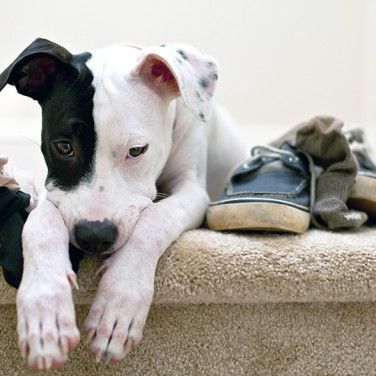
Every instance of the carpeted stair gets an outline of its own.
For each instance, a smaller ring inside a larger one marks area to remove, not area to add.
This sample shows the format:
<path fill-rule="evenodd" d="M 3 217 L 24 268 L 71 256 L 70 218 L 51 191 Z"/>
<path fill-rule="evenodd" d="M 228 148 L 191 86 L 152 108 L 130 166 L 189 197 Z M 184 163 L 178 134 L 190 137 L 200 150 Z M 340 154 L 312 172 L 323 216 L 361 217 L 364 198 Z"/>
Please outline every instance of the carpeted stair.
<path fill-rule="evenodd" d="M 376 226 L 364 226 L 356 231 L 333 232 L 314 229 L 299 235 L 260 233 L 218 233 L 203 229 L 186 232 L 166 251 L 158 266 L 154 300 L 141 343 L 119 364 L 96 364 L 84 339 L 71 354 L 68 362 L 61 370 L 44 372 L 39 374 L 83 376 L 90 375 L 174 376 L 183 375 L 248 375 L 376 375 Z M 35 371 L 30 370 L 17 349 L 15 297 L 17 291 L 0 280 L 0 375 L 11 376 L 36 375 Z M 74 296 L 79 327 L 81 329 L 99 280 L 95 273 L 101 262 L 100 258 L 88 257 L 82 261 L 78 276 L 79 290 Z"/>

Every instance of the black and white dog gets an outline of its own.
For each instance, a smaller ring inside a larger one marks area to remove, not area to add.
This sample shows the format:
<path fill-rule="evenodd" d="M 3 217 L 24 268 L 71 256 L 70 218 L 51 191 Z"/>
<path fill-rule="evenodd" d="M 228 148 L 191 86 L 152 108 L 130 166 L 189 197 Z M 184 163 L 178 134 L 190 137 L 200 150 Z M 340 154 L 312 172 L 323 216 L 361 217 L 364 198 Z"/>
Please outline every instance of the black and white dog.
<path fill-rule="evenodd" d="M 230 169 L 245 158 L 245 150 L 230 125 L 228 117 L 216 107 L 212 108 L 212 99 L 218 76 L 218 67 L 215 61 L 187 45 L 169 44 L 144 49 L 133 45 L 115 45 L 88 53 L 73 55 L 64 48 L 45 39 L 37 39 L 0 75 L 0 91 L 7 84 L 15 85 L 19 93 L 37 100 L 42 108 L 42 150 L 48 169 L 45 198 L 29 216 L 23 232 L 24 273 L 17 297 L 18 331 L 20 350 L 34 369 L 57 368 L 66 362 L 68 352 L 78 344 L 80 335 L 76 326 L 71 287 L 76 285 L 76 277 L 71 267 L 68 252 L 69 242 L 86 251 L 110 255 L 102 268 L 103 273 L 96 296 L 84 325 L 84 330 L 91 344 L 91 350 L 96 360 L 119 361 L 140 341 L 153 296 L 154 276 L 158 260 L 168 246 L 184 231 L 198 226 L 202 223 L 209 200 L 221 192 Z M 159 192 L 168 195 L 166 199 L 156 200 Z"/>

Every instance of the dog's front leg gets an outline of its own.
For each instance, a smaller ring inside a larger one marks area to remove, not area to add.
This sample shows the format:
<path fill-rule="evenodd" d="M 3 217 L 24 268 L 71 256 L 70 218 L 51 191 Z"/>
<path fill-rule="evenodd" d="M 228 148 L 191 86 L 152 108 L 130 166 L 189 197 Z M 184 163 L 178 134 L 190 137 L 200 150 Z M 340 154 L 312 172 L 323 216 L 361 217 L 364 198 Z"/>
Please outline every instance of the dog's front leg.
<path fill-rule="evenodd" d="M 67 361 L 67 352 L 77 346 L 80 336 L 75 321 L 75 314 L 71 290 L 71 285 L 76 285 L 76 277 L 71 268 L 68 252 L 69 240 L 68 231 L 60 214 L 56 207 L 48 201 L 44 201 L 35 210 L 31 212 L 25 225 L 22 237 L 23 241 L 24 268 L 22 280 L 17 295 L 17 307 L 19 347 L 23 356 L 28 358 L 29 365 L 37 370 L 58 368 Z"/>
<path fill-rule="evenodd" d="M 158 261 L 165 250 L 183 231 L 200 225 L 203 219 L 208 200 L 208 196 L 204 188 L 199 185 L 188 182 L 169 197 L 157 203 L 152 204 L 143 211 L 130 237 L 125 245 L 109 258 L 107 265 L 107 269 L 100 282 L 97 294 L 85 323 L 85 332 L 91 342 L 91 351 L 98 362 L 104 357 L 105 362 L 110 361 L 120 361 L 141 339 L 143 330 L 152 301 L 154 288 L 154 276 Z"/>

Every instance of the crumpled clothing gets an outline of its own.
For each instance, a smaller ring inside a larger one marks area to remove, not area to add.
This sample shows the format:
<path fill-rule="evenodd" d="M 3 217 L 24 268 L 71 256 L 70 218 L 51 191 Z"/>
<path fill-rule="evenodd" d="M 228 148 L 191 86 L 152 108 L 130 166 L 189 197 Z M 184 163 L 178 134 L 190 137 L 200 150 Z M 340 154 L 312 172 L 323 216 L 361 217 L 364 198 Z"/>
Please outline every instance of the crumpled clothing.
<path fill-rule="evenodd" d="M 29 212 L 37 206 L 38 200 L 41 194 L 42 190 L 38 187 L 36 185 L 32 174 L 10 164 L 7 156 L 0 156 L 0 187 L 7 187 L 11 191 L 16 192 L 20 190 L 30 195 L 30 201 L 28 209 L 27 207 L 27 212 Z"/>
<path fill-rule="evenodd" d="M 17 289 L 22 279 L 23 267 L 22 242 L 22 230 L 29 213 L 36 207 L 42 192 L 35 184 L 33 176 L 29 173 L 8 163 L 8 157 L 4 156 L 0 156 L 0 264 L 6 282 Z M 78 272 L 79 263 L 83 256 L 83 252 L 70 244 L 69 247 L 69 254 L 74 272 Z"/>
<path fill-rule="evenodd" d="M 322 228 L 336 229 L 345 228 L 357 228 L 366 222 L 368 218 L 367 214 L 361 211 L 351 210 L 347 207 L 346 203 L 349 197 L 351 190 L 355 184 L 358 168 L 356 158 L 350 149 L 350 146 L 346 137 L 342 130 L 343 124 L 341 120 L 328 116 L 317 116 L 308 121 L 301 123 L 278 139 L 271 143 L 272 146 L 279 147 L 285 142 L 299 150 L 311 156 L 315 165 L 320 167 L 321 171 L 316 180 L 315 191 L 315 199 L 312 216 L 312 224 L 317 227 Z"/>
<path fill-rule="evenodd" d="M 31 196 L 19 190 L 15 193 L 6 187 L 0 187 L 0 265 L 2 268 L 4 277 L 7 283 L 16 288 L 19 286 L 22 276 L 23 267 L 22 244 L 21 233 L 28 214 L 25 209 L 29 207 Z"/>

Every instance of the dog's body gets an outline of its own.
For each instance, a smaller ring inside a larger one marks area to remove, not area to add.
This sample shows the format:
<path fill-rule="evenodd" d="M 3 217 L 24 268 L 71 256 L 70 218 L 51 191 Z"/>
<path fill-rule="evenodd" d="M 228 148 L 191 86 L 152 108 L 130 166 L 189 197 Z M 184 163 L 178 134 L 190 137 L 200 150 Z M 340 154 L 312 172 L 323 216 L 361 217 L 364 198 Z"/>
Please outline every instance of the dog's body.
<path fill-rule="evenodd" d="M 79 333 L 76 327 L 71 288 L 76 283 L 68 255 L 69 241 L 87 252 L 111 254 L 102 267 L 103 274 L 97 294 L 85 323 L 85 332 L 96 360 L 119 361 L 140 340 L 153 295 L 154 276 L 158 260 L 168 246 L 184 231 L 198 226 L 202 223 L 209 200 L 221 192 L 230 169 L 245 158 L 244 147 L 231 129 L 226 115 L 215 107 L 210 119 L 212 97 L 218 76 L 216 62 L 186 45 L 163 45 L 146 49 L 128 45 L 118 45 L 79 55 L 72 55 L 62 47 L 39 38 L 24 51 L 0 77 L 0 90 L 8 83 L 15 85 L 20 93 L 38 100 L 42 108 L 42 149 L 48 169 L 46 198 L 29 216 L 23 232 L 24 272 L 17 298 L 19 344 L 23 355 L 28 357 L 30 366 L 37 369 L 57 368 L 66 361 L 68 351 L 78 345 Z M 157 201 L 160 192 L 168 197 Z"/>

